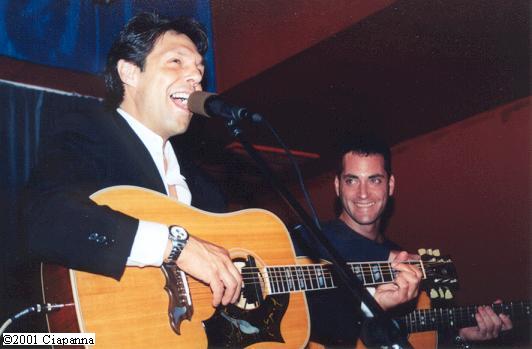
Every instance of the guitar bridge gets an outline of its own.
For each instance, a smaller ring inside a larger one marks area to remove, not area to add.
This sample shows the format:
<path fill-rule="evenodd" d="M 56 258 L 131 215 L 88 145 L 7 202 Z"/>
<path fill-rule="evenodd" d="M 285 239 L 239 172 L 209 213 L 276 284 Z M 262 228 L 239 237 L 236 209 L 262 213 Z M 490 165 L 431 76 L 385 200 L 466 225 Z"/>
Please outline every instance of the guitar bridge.
<path fill-rule="evenodd" d="M 180 325 L 183 320 L 191 320 L 193 313 L 193 308 L 187 279 L 185 273 L 179 269 L 175 263 L 163 263 L 161 270 L 165 276 L 166 282 L 164 289 L 165 289 L 169 296 L 169 302 L 168 313 L 170 324 L 176 334 L 180 335 Z"/>

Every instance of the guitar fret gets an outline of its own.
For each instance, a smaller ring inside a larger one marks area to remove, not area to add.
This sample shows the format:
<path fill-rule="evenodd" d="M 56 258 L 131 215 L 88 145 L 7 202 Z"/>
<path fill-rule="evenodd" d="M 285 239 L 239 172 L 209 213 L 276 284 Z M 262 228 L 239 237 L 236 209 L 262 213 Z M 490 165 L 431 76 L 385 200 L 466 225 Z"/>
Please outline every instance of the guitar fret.
<path fill-rule="evenodd" d="M 311 268 L 307 266 L 305 269 L 306 273 L 305 282 L 306 290 L 313 290 L 312 283 L 312 277 L 310 269 Z"/>
<path fill-rule="evenodd" d="M 354 272 L 358 279 L 362 281 L 365 286 L 367 283 L 363 270 L 363 268 L 361 264 L 352 264 L 352 267 Z"/>
<path fill-rule="evenodd" d="M 289 267 L 285 267 L 284 270 L 285 277 L 288 288 L 288 291 L 294 291 L 294 286 L 292 281 L 293 281 L 291 277 Z"/>
<path fill-rule="evenodd" d="M 316 269 L 315 265 L 310 266 L 310 267 L 312 270 L 312 276 L 313 274 L 312 280 L 313 290 L 317 290 L 320 289 L 320 282 L 318 273 Z"/>
<path fill-rule="evenodd" d="M 318 266 L 314 266 L 314 270 L 316 275 L 317 285 L 319 289 L 323 289 L 325 285 L 324 281 L 323 270 Z"/>
<path fill-rule="evenodd" d="M 374 284 L 373 273 L 372 275 L 371 266 L 370 264 L 364 264 L 362 268 L 363 268 L 364 272 L 364 274 L 366 277 L 366 278 L 370 280 L 368 284 L 370 285 Z"/>
<path fill-rule="evenodd" d="M 432 311 L 428 310 L 427 311 L 429 314 L 429 319 L 430 323 L 427 324 L 427 328 L 429 329 L 434 326 L 437 322 L 437 313 L 433 313 Z"/>
<path fill-rule="evenodd" d="M 302 290 L 306 290 L 305 278 L 304 273 L 303 267 L 296 267 L 296 272 L 298 281 L 299 289 Z"/>
<path fill-rule="evenodd" d="M 306 267 L 307 273 L 307 281 L 306 279 L 307 290 L 314 290 L 314 286 L 313 282 L 314 278 L 315 278 L 314 273 L 312 266 L 313 265 L 310 265 Z"/>
<path fill-rule="evenodd" d="M 366 280 L 366 285 L 372 285 L 373 283 L 372 279 L 373 280 L 370 268 L 371 267 L 367 264 L 365 263 L 361 265 L 362 271 L 363 277 L 364 275 L 364 280 Z"/>
<path fill-rule="evenodd" d="M 284 272 L 283 267 L 277 267 L 278 274 L 281 287 L 280 286 L 282 294 L 283 293 L 287 293 L 287 290 L 288 286 L 284 277 Z"/>
<path fill-rule="evenodd" d="M 273 293 L 275 294 L 280 293 L 279 280 L 277 273 L 277 271 L 275 267 L 272 268 L 272 284 L 274 285 L 273 289 L 274 287 Z"/>
<path fill-rule="evenodd" d="M 380 263 L 376 264 L 373 264 L 372 266 L 372 270 L 374 274 L 375 278 L 374 279 L 376 283 L 382 283 L 383 277 L 381 265 Z"/>
<path fill-rule="evenodd" d="M 276 293 L 275 286 L 275 277 L 273 268 L 268 267 L 268 268 L 265 269 L 268 271 L 268 277 L 270 292 L 271 294 L 275 294 Z"/>
<path fill-rule="evenodd" d="M 300 291 L 299 282 L 298 278 L 297 277 L 297 272 L 296 267 L 292 266 L 289 267 L 290 277 L 292 281 L 293 289 L 295 291 Z"/>
<path fill-rule="evenodd" d="M 425 328 L 427 324 L 426 321 L 426 312 L 423 308 L 420 313 L 420 318 L 419 316 L 421 328 Z"/>
<path fill-rule="evenodd" d="M 379 265 L 374 263 L 369 263 L 371 264 L 367 264 L 367 271 L 369 275 L 371 278 L 371 284 L 374 285 L 380 283 L 379 281 L 381 278 L 381 276 L 379 272 L 380 268 Z"/>
<path fill-rule="evenodd" d="M 335 288 L 336 286 L 334 282 L 333 276 L 331 272 L 330 271 L 329 269 L 329 275 L 327 279 L 328 279 L 330 283 L 329 288 Z"/>
<path fill-rule="evenodd" d="M 391 282 L 393 282 L 392 269 L 390 264 L 389 263 L 385 263 L 385 264 L 380 265 L 381 271 L 382 279 L 384 283 Z M 383 270 L 384 268 L 384 272 Z"/>
<path fill-rule="evenodd" d="M 285 278 L 284 272 L 284 268 L 280 266 L 277 266 L 276 268 L 277 270 L 280 286 L 281 293 L 286 293 L 287 291 L 287 284 Z"/>
<path fill-rule="evenodd" d="M 412 329 L 414 332 L 417 330 L 417 324 L 416 317 L 417 311 L 413 311 L 410 315 L 410 321 Z"/>

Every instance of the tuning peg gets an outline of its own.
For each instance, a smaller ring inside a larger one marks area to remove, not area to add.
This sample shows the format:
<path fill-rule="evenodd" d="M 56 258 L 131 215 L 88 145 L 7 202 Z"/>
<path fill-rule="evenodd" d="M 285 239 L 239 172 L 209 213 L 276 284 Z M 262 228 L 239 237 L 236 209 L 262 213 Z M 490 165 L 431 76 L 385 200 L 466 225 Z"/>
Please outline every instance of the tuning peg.
<path fill-rule="evenodd" d="M 421 256 L 426 254 L 426 249 L 424 248 L 419 248 L 418 250 L 418 254 Z"/>
<path fill-rule="evenodd" d="M 437 257 L 441 256 L 440 255 L 440 250 L 438 249 L 434 249 L 433 251 L 433 255 Z"/>
<path fill-rule="evenodd" d="M 447 290 L 445 292 L 445 296 L 444 298 L 448 300 L 451 299 L 455 298 L 454 297 L 452 293 L 448 287 Z"/>
<path fill-rule="evenodd" d="M 432 288 L 430 291 L 430 297 L 431 299 L 435 299 L 439 298 L 439 295 L 436 289 Z"/>
<path fill-rule="evenodd" d="M 430 249 L 427 249 L 427 254 L 432 256 L 433 254 L 433 253 L 432 249 L 428 248 Z"/>

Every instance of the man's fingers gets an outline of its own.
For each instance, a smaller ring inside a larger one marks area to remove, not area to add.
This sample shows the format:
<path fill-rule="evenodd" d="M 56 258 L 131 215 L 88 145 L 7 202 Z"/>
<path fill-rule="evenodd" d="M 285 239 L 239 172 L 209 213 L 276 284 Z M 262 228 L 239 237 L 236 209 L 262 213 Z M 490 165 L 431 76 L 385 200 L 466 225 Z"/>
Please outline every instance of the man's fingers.
<path fill-rule="evenodd" d="M 240 277 L 236 278 L 235 277 L 230 270 L 232 270 L 232 268 L 228 270 L 225 266 L 220 268 L 221 269 L 221 277 L 223 284 L 225 287 L 224 294 L 222 298 L 222 305 L 226 305 L 237 300 L 240 294 Z M 232 262 L 231 265 L 232 267 Z"/>
<path fill-rule="evenodd" d="M 236 283 L 234 294 L 230 302 L 233 303 L 237 302 L 240 296 L 243 281 L 241 275 L 236 268 L 230 269 L 230 270 L 234 279 Z"/>
<path fill-rule="evenodd" d="M 222 297 L 224 293 L 224 286 L 222 282 L 218 281 L 212 280 L 210 284 L 209 285 L 211 289 L 213 296 L 212 305 L 215 307 L 219 305 L 222 300 Z"/>
<path fill-rule="evenodd" d="M 513 324 L 509 316 L 508 316 L 504 314 L 500 314 L 499 317 L 501 319 L 502 325 L 502 330 L 505 331 L 509 330 L 513 328 Z"/>

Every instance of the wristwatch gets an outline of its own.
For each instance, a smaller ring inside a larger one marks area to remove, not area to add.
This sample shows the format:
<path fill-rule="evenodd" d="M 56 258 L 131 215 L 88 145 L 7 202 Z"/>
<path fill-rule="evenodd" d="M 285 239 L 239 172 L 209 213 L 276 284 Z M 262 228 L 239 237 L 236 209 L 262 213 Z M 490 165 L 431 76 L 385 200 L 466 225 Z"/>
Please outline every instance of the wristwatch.
<path fill-rule="evenodd" d="M 187 243 L 189 238 L 189 234 L 183 227 L 175 225 L 171 225 L 168 229 L 169 229 L 169 233 L 168 237 L 172 244 L 172 248 L 170 253 L 165 261 L 167 263 L 175 263 Z"/>

